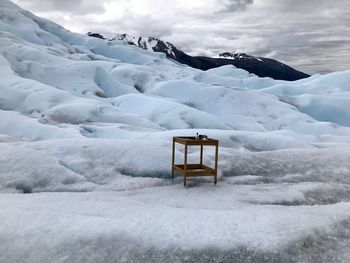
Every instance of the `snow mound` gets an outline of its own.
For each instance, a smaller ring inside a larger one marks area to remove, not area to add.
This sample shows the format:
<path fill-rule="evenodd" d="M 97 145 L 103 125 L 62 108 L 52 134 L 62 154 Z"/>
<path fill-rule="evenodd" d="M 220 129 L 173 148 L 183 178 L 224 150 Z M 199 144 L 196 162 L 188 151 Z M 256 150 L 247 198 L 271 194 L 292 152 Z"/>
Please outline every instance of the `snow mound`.
<path fill-rule="evenodd" d="M 1 17 L 0 26 L 0 70 L 2 77 L 0 84 L 0 132 L 3 142 L 22 141 L 53 141 L 65 139 L 88 140 L 117 140 L 118 144 L 135 145 L 136 141 L 147 148 L 148 140 L 158 139 L 166 146 L 174 135 L 193 135 L 198 131 L 220 139 L 221 146 L 247 152 L 275 151 L 281 149 L 301 149 L 342 147 L 350 143 L 350 114 L 348 104 L 350 75 L 348 71 L 316 76 L 294 82 L 278 81 L 268 78 L 261 78 L 230 65 L 206 71 L 202 71 L 178 64 L 166 59 L 164 55 L 139 49 L 119 40 L 107 41 L 70 32 L 55 23 L 38 17 L 7 1 L 1 1 L 0 6 Z M 167 169 L 163 166 L 155 165 L 159 171 L 143 173 L 146 175 L 158 176 Z M 126 173 L 134 176 L 142 173 L 134 171 Z M 165 154 L 160 151 L 154 151 L 155 156 Z M 119 148 L 116 144 L 114 152 L 118 156 Z M 123 174 L 123 168 L 118 169 Z M 28 177 L 34 176 L 29 172 Z"/>
<path fill-rule="evenodd" d="M 1 72 L 7 77 L 1 81 L 0 109 L 17 112 L 41 123 L 37 128 L 47 130 L 45 126 L 66 126 L 79 132 L 84 136 L 89 136 L 81 126 L 91 122 L 100 126 L 110 123 L 117 127 L 121 124 L 150 129 L 154 131 L 193 128 L 228 129 L 263 132 L 285 130 L 299 138 L 304 134 L 318 137 L 323 133 L 336 136 L 346 136 L 350 134 L 349 128 L 334 126 L 333 122 L 343 126 L 349 126 L 349 113 L 345 105 L 348 101 L 339 95 L 348 93 L 349 72 L 341 72 L 294 82 L 277 81 L 267 78 L 259 78 L 241 69 L 237 69 L 231 65 L 209 70 L 205 72 L 173 63 L 160 54 L 144 51 L 117 40 L 110 42 L 69 32 L 60 26 L 44 19 L 37 17 L 6 1 L 1 6 L 2 18 L 0 26 L 2 43 L 0 49 Z M 13 131 L 2 129 L 1 133 L 15 136 L 19 139 L 60 138 L 60 135 L 33 136 L 23 131 L 17 133 Z M 316 96 L 324 95 L 329 90 L 333 92 L 331 98 Z M 321 82 L 323 93 L 318 90 Z"/>

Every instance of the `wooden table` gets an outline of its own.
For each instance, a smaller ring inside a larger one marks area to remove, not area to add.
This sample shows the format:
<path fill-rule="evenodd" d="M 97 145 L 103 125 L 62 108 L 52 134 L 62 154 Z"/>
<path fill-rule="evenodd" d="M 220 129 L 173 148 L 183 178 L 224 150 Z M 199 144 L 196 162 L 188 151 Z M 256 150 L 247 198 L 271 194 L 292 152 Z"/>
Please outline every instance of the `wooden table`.
<path fill-rule="evenodd" d="M 184 178 L 184 186 L 186 186 L 186 181 L 187 177 L 198 176 L 214 176 L 214 184 L 217 184 L 217 179 L 218 157 L 218 151 L 219 141 L 211 138 L 205 139 L 196 139 L 196 137 L 173 137 L 172 158 L 172 181 L 174 177 L 174 172 L 176 171 L 183 174 Z M 213 168 L 203 164 L 203 146 L 215 146 L 215 167 Z M 187 163 L 188 150 L 188 146 L 200 146 L 200 163 L 192 164 Z M 175 164 L 175 144 L 178 143 L 185 145 L 184 156 L 184 164 Z"/>

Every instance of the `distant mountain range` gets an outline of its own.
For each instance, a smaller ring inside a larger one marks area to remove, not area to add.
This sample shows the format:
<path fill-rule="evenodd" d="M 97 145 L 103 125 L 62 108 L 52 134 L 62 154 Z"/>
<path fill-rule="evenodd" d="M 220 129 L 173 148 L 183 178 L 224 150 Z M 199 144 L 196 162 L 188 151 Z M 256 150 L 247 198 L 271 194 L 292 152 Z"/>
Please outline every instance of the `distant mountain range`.
<path fill-rule="evenodd" d="M 88 32 L 87 35 L 93 37 L 110 40 L 125 40 L 128 44 L 137 46 L 143 49 L 152 51 L 165 53 L 167 57 L 189 66 L 203 70 L 207 70 L 213 68 L 231 64 L 238 68 L 243 69 L 260 77 L 270 77 L 274 79 L 285 80 L 291 80 L 291 81 L 309 77 L 309 75 L 295 69 L 274 59 L 267 58 L 248 55 L 244 53 L 236 53 L 224 52 L 217 58 L 201 56 L 191 56 L 178 49 L 172 44 L 153 37 L 136 37 L 126 34 L 105 34 Z"/>

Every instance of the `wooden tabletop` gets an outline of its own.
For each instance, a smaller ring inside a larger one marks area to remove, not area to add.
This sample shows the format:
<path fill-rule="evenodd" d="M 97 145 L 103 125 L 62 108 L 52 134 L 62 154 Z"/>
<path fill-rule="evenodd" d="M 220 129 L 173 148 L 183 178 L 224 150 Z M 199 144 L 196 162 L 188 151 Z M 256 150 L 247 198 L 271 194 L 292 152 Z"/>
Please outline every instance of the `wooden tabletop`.
<path fill-rule="evenodd" d="M 196 137 L 192 136 L 175 136 L 177 137 L 173 137 L 173 141 L 181 144 L 188 145 L 218 145 L 218 140 L 210 138 L 204 139 L 196 139 Z"/>

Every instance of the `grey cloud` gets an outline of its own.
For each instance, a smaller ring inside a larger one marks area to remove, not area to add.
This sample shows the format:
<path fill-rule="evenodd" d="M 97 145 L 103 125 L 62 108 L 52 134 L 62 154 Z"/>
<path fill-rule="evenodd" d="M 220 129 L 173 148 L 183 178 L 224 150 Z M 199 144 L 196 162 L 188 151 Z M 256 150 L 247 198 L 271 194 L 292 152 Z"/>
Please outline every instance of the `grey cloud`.
<path fill-rule="evenodd" d="M 57 0 L 38 1 L 34 0 L 14 0 L 25 8 L 44 16 L 66 26 L 69 29 L 73 28 L 82 33 L 95 30 L 113 32 L 129 33 L 134 35 L 153 36 L 169 41 L 184 51 L 194 55 L 210 55 L 215 56 L 224 51 L 239 52 L 245 52 L 253 55 L 269 57 L 279 60 L 308 73 L 321 73 L 349 69 L 350 53 L 350 6 L 347 0 L 253 0 L 222 0 L 202 1 L 200 8 L 187 9 L 178 4 L 178 0 L 168 1 L 165 8 L 158 7 L 157 3 L 165 3 L 160 0 L 143 0 L 142 10 L 135 10 L 139 5 L 139 0 L 104 0 L 98 1 L 79 0 L 75 1 Z M 119 3 L 116 14 L 109 17 L 105 16 L 108 10 L 104 11 L 104 3 Z M 73 20 L 67 21 L 62 18 L 66 13 L 75 15 Z M 48 11 L 56 10 L 59 14 L 54 16 Z"/>
<path fill-rule="evenodd" d="M 133 32 L 138 36 L 144 36 L 160 38 L 171 35 L 172 33 L 172 25 L 170 22 L 159 20 L 158 18 L 154 17 L 147 15 L 149 16 L 142 16 L 130 17 L 126 20 L 120 22 L 123 24 L 119 24 L 119 26 L 123 25 L 124 28 L 129 32 Z"/>
<path fill-rule="evenodd" d="M 93 25 L 95 24 L 90 25 L 87 23 L 83 32 L 94 31 L 100 32 L 119 33 L 125 33 L 136 36 L 143 36 L 150 37 L 163 38 L 169 36 L 173 34 L 173 25 L 170 20 L 168 21 L 164 21 L 155 16 L 147 15 L 135 15 L 131 13 L 127 12 L 123 16 L 106 20 L 103 24 Z"/>
<path fill-rule="evenodd" d="M 225 12 L 231 12 L 240 11 L 244 11 L 248 5 L 250 5 L 254 3 L 254 0 L 221 0 L 222 4 L 225 7 L 220 11 Z"/>
<path fill-rule="evenodd" d="M 98 13 L 102 13 L 105 11 L 103 3 L 104 1 L 77 0 L 46 0 L 42 1 L 32 0 L 18 0 L 19 4 L 22 4 L 31 7 L 35 8 L 38 12 L 53 11 L 61 11 L 69 13 L 78 14 Z"/>

